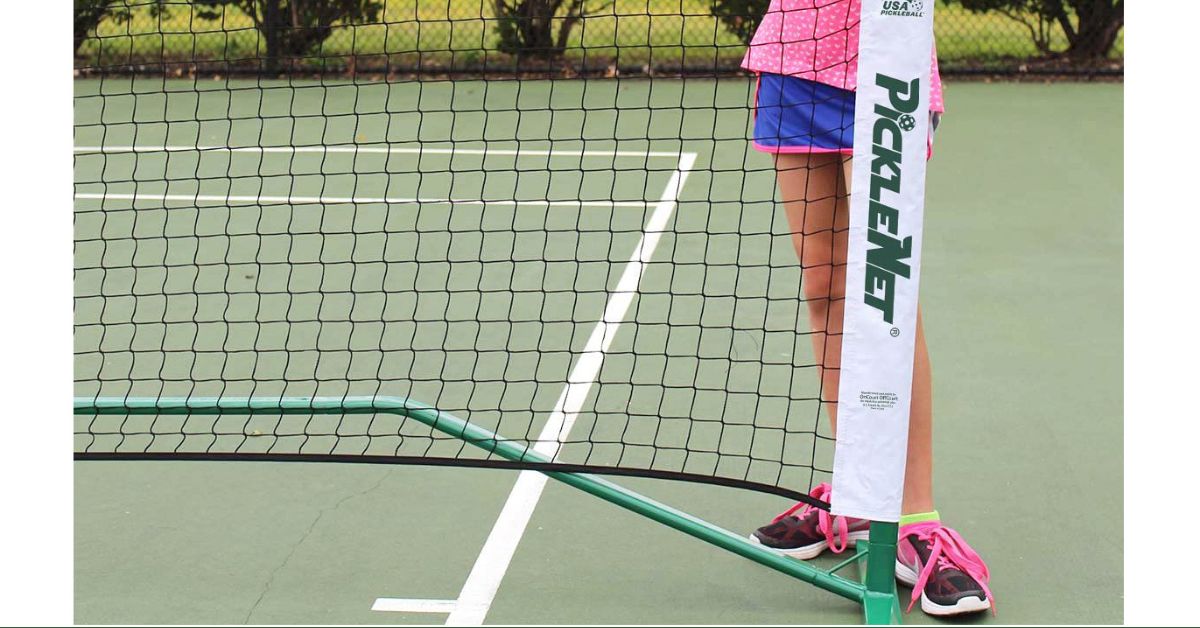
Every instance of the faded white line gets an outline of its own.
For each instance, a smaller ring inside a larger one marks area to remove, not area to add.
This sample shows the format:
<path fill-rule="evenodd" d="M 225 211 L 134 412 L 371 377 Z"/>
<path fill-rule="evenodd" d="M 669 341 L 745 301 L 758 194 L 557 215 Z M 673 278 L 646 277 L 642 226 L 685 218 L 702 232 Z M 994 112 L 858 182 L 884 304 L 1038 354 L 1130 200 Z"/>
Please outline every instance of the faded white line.
<path fill-rule="evenodd" d="M 601 201 L 514 199 L 471 199 L 396 197 L 277 196 L 265 195 L 216 195 L 136 193 L 104 193 L 76 193 L 74 199 L 79 200 L 113 200 L 202 203 L 268 205 L 278 204 L 297 205 L 326 204 L 430 204 L 521 207 L 572 208 L 645 208 L 652 204 L 645 201 Z"/>
<path fill-rule="evenodd" d="M 561 442 L 567 438 L 601 369 L 605 354 L 617 332 L 637 292 L 645 267 L 650 261 L 677 204 L 678 196 L 696 159 L 695 153 L 684 153 L 644 229 L 643 233 L 606 305 L 602 318 L 591 332 L 583 352 L 574 366 L 550 416 L 538 437 L 534 450 L 551 458 L 557 455 Z M 447 619 L 447 625 L 482 625 L 546 484 L 547 476 L 537 472 L 523 471 L 519 476 L 458 597 L 458 605 Z"/>
<path fill-rule="evenodd" d="M 454 147 L 448 148 L 437 148 L 429 146 L 404 147 L 398 146 L 367 146 L 347 145 L 319 146 L 256 146 L 246 147 L 167 145 L 112 145 L 108 146 L 75 146 L 73 152 L 88 154 L 156 153 L 163 152 L 216 152 L 265 154 L 269 153 L 300 154 L 306 153 L 327 154 L 347 153 L 356 154 L 447 154 L 517 156 L 582 157 L 641 157 L 683 159 L 681 152 L 568 149 L 500 149 L 494 148 L 474 149 Z"/>

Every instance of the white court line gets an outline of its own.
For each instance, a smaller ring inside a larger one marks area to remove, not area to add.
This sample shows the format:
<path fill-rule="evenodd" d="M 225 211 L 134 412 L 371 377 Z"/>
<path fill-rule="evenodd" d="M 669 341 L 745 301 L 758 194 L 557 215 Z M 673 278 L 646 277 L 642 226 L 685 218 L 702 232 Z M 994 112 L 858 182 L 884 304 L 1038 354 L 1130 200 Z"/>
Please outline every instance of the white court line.
<path fill-rule="evenodd" d="M 630 157 L 647 157 L 681 159 L 681 152 L 562 149 L 505 149 L 489 148 L 485 149 L 416 147 L 339 145 L 331 146 L 269 146 L 247 147 L 166 145 L 151 146 L 147 145 L 115 145 L 111 146 L 74 146 L 74 153 L 106 154 L 172 152 L 201 152 L 205 151 L 239 153 L 319 153 L 388 154 L 455 154 L 478 155 L 523 156 Z"/>
<path fill-rule="evenodd" d="M 264 153 L 378 153 L 572 156 L 667 157 L 678 159 L 677 167 L 668 181 L 619 280 L 615 291 L 610 295 L 602 317 L 593 330 L 533 448 L 549 458 L 554 458 L 572 429 L 602 367 L 605 353 L 616 335 L 639 288 L 641 278 L 677 205 L 678 196 L 697 157 L 695 153 L 618 151 L 465 149 L 336 146 L 332 147 L 287 147 L 111 146 L 97 147 L 75 146 L 76 153 L 119 153 L 213 151 Z M 448 613 L 447 625 L 481 625 L 486 617 L 548 479 L 540 472 L 522 471 L 517 480 L 456 600 L 423 600 L 396 598 L 378 598 L 371 609 L 382 611 Z M 160 201 L 312 204 L 363 203 L 439 203 L 493 205 L 526 205 L 584 207 L 648 207 L 646 202 L 529 201 L 506 200 L 333 197 L 135 194 L 75 194 L 76 199 L 156 200 Z"/>
<path fill-rule="evenodd" d="M 377 611 L 423 613 L 450 613 L 454 611 L 458 604 L 456 600 L 419 599 L 392 598 L 377 598 L 370 610 Z"/>
<path fill-rule="evenodd" d="M 596 324 L 550 416 L 538 437 L 534 450 L 550 458 L 557 456 L 561 442 L 567 438 L 601 369 L 605 354 L 616 334 L 638 290 L 645 266 L 649 263 L 676 206 L 678 196 L 696 159 L 694 152 L 681 154 L 678 164 L 651 216 L 620 278 L 615 291 L 610 295 L 601 320 Z M 458 604 L 447 620 L 447 625 L 482 625 L 548 479 L 546 475 L 532 471 L 522 471 L 518 478 L 458 597 Z"/>
<path fill-rule="evenodd" d="M 574 200 L 456 199 L 445 198 L 369 197 L 234 195 L 166 194 L 139 193 L 132 194 L 112 193 L 76 193 L 74 199 L 79 200 L 108 200 L 163 201 L 198 203 L 205 202 L 232 204 L 253 204 L 257 205 L 274 204 L 302 205 L 317 204 L 434 204 L 523 207 L 530 206 L 553 208 L 557 207 L 580 208 L 598 207 L 605 208 L 646 208 L 652 204 L 644 201 L 584 201 Z"/>

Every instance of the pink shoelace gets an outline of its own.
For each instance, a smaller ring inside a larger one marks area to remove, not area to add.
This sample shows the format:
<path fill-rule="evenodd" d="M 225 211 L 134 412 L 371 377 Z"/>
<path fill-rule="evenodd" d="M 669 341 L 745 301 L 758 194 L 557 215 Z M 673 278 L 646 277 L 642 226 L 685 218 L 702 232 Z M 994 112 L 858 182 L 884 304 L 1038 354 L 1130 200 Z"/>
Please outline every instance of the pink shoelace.
<path fill-rule="evenodd" d="M 835 553 L 840 553 L 845 550 L 848 544 L 848 524 L 844 516 L 833 516 L 828 512 L 822 509 L 818 509 L 818 531 L 824 535 L 829 548 Z M 798 502 L 792 507 L 776 516 L 772 521 L 772 524 L 792 515 L 802 519 L 815 507 L 805 502 Z M 810 491 L 809 496 L 822 501 L 828 502 L 832 487 L 827 483 L 821 483 Z M 839 539 L 842 546 L 836 545 Z"/>
<path fill-rule="evenodd" d="M 940 521 L 930 521 L 904 526 L 900 532 L 901 538 L 916 534 L 919 540 L 931 542 L 930 555 L 922 569 L 914 586 L 908 612 L 915 605 L 935 568 L 953 568 L 964 572 L 980 584 L 995 614 L 995 602 L 988 585 L 990 574 L 984 561 L 956 531 L 942 525 Z"/>

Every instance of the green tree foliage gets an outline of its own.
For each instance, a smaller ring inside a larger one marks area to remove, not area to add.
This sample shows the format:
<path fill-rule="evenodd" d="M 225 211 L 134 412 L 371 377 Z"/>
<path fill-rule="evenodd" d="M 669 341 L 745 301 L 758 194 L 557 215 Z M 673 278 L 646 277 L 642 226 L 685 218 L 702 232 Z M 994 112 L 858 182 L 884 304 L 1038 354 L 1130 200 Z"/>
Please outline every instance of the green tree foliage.
<path fill-rule="evenodd" d="M 76 52 L 85 40 L 94 35 L 95 30 L 101 21 L 108 19 L 120 24 L 127 23 L 130 19 L 129 0 L 74 0 L 74 48 Z M 160 6 L 156 4 L 151 6 L 151 11 L 157 14 L 160 10 Z"/>
<path fill-rule="evenodd" d="M 1031 38 L 1041 53 L 1049 57 L 1063 56 L 1078 61 L 1092 61 L 1105 58 L 1111 51 L 1124 23 L 1124 0 L 942 0 L 948 4 L 958 4 L 975 13 L 995 12 L 1020 23 L 1029 30 Z M 711 0 L 711 11 L 730 32 L 738 36 L 744 43 L 749 44 L 754 32 L 770 4 L 770 0 Z M 1068 44 L 1065 49 L 1055 51 L 1052 39 L 1056 26 L 1065 34 Z"/>
<path fill-rule="evenodd" d="M 711 11 L 725 27 L 730 32 L 734 34 L 743 42 L 748 45 L 770 4 L 770 0 L 711 0 Z"/>
<path fill-rule="evenodd" d="M 192 0 L 197 17 L 208 19 L 218 19 L 227 6 L 237 8 L 250 17 L 263 39 L 265 51 L 264 63 L 268 71 L 276 71 L 282 59 L 310 54 L 333 33 L 335 25 L 341 23 L 368 23 L 378 20 L 384 4 L 379 0 Z M 132 17 L 130 8 L 131 0 L 74 0 L 75 16 L 74 36 L 76 50 L 93 33 L 100 22 L 107 19 L 126 24 Z M 143 0 L 137 5 L 147 6 L 151 16 L 157 16 L 177 7 L 166 0 Z"/>
<path fill-rule="evenodd" d="M 997 12 L 1026 26 L 1037 48 L 1046 56 L 1061 56 L 1077 61 L 1092 61 L 1104 59 L 1111 51 L 1124 23 L 1124 0 L 945 0 L 949 3 L 957 3 L 973 12 Z M 1068 44 L 1065 50 L 1054 50 L 1051 35 L 1056 25 L 1065 34 Z"/>
<path fill-rule="evenodd" d="M 546 59 L 561 56 L 567 45 L 571 31 L 583 18 L 604 7 L 611 6 L 611 2 L 597 7 L 589 7 L 588 0 L 493 0 L 496 17 L 496 28 L 499 50 L 522 58 L 529 57 Z"/>
<path fill-rule="evenodd" d="M 250 16 L 263 39 L 265 50 L 265 66 L 268 71 L 276 71 L 282 58 L 309 55 L 333 33 L 333 26 L 339 23 L 367 23 L 377 21 L 383 8 L 382 2 L 375 0 L 194 0 L 200 17 L 217 18 L 224 7 L 233 6 Z"/>

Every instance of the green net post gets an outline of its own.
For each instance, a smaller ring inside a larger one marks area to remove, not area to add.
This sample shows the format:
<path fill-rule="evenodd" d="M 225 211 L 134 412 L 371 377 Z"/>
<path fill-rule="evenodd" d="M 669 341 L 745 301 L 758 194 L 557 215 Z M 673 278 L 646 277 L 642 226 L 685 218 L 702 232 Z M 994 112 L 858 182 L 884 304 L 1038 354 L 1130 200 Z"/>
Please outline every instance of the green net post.
<path fill-rule="evenodd" d="M 865 549 L 860 547 L 860 556 L 865 555 L 865 565 L 860 565 L 860 571 L 863 583 L 866 588 L 863 601 L 864 620 L 867 625 L 900 624 L 901 616 L 895 578 L 895 561 L 898 536 L 898 524 L 894 522 L 875 522 L 871 523 L 869 540 Z"/>

